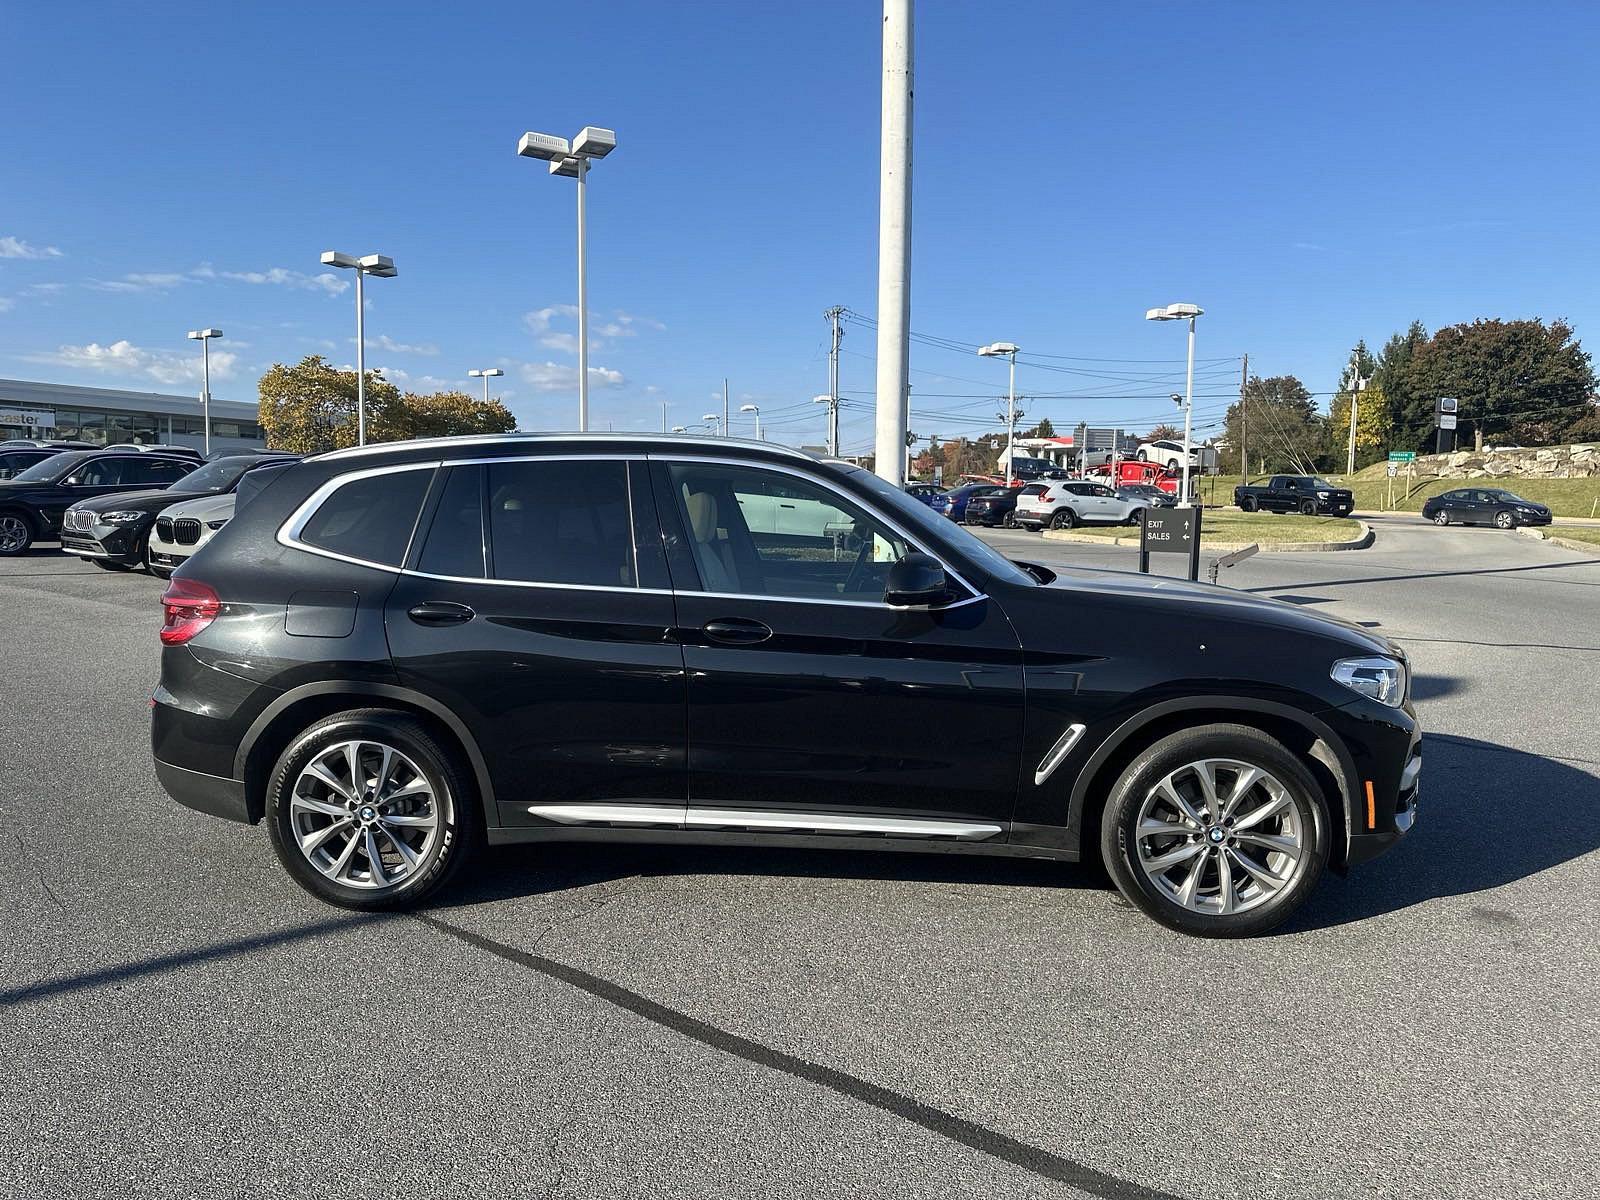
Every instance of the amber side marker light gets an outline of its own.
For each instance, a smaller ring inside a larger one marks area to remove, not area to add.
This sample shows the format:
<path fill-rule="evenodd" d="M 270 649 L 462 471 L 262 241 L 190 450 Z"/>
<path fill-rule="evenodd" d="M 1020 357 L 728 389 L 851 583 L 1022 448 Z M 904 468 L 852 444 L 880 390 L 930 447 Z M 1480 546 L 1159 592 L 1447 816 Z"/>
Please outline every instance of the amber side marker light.
<path fill-rule="evenodd" d="M 1366 780 L 1365 787 L 1367 818 L 1367 829 L 1375 829 L 1376 821 L 1376 810 L 1373 784 L 1371 780 Z"/>

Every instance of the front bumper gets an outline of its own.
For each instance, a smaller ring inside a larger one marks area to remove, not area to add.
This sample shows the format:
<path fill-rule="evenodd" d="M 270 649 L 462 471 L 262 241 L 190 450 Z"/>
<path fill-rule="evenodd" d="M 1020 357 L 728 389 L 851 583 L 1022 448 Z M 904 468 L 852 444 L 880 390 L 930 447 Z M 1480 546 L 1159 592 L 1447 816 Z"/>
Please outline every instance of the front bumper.
<path fill-rule="evenodd" d="M 1518 524 L 1526 526 L 1549 526 L 1553 520 L 1552 514 L 1525 514 L 1518 511 L 1516 518 Z"/>
<path fill-rule="evenodd" d="M 154 764 L 159 781 L 170 796 L 179 803 L 194 810 L 242 823 L 250 823 L 245 787 L 242 781 L 202 773 L 179 767 L 156 758 Z"/>
<path fill-rule="evenodd" d="M 62 551 L 82 557 L 134 562 L 139 558 L 138 534 L 128 526 L 96 526 L 92 532 L 63 528 L 58 535 Z"/>

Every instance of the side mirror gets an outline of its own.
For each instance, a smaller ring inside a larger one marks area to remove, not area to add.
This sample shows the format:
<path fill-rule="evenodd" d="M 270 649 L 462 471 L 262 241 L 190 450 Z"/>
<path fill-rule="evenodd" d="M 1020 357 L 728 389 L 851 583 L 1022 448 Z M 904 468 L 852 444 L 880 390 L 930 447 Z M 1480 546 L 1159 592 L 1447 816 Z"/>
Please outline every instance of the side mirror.
<path fill-rule="evenodd" d="M 930 555 L 913 552 L 906 555 L 889 568 L 884 597 L 885 603 L 895 608 L 928 608 L 945 603 L 949 598 L 949 585 L 942 565 Z"/>

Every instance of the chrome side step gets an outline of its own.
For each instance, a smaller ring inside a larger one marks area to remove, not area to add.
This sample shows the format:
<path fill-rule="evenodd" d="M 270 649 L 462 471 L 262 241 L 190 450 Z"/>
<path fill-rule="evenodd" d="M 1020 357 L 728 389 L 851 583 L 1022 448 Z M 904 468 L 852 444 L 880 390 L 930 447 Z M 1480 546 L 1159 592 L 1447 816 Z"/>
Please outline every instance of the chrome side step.
<path fill-rule="evenodd" d="M 807 833 L 869 834 L 961 840 L 984 840 L 1003 833 L 1001 825 L 928 818 L 901 818 L 839 814 L 635 804 L 553 803 L 526 806 L 528 814 L 564 825 L 590 825 L 668 826 L 692 829 L 750 829 Z"/>
<path fill-rule="evenodd" d="M 1064 760 L 1085 731 L 1086 726 L 1080 722 L 1068 726 L 1061 736 L 1042 759 L 1034 775 L 1034 782 L 1036 786 L 1044 784 Z"/>
<path fill-rule="evenodd" d="M 957 840 L 983 840 L 1002 833 L 1000 825 L 927 818 L 897 818 L 826 813 L 811 813 L 690 807 L 685 815 L 688 828 L 733 828 L 852 834 L 882 834 L 916 837 L 933 837 Z"/>

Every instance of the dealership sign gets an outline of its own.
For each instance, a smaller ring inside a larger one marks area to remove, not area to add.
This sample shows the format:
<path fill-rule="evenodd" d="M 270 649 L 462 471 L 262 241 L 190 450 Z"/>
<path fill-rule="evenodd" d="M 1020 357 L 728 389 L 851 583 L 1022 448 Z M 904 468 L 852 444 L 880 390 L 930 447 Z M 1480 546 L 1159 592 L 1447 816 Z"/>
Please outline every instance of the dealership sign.
<path fill-rule="evenodd" d="M 6 425 L 21 426 L 39 429 L 54 429 L 56 424 L 54 412 L 49 410 L 29 410 L 6 407 L 0 407 L 0 426 Z"/>

